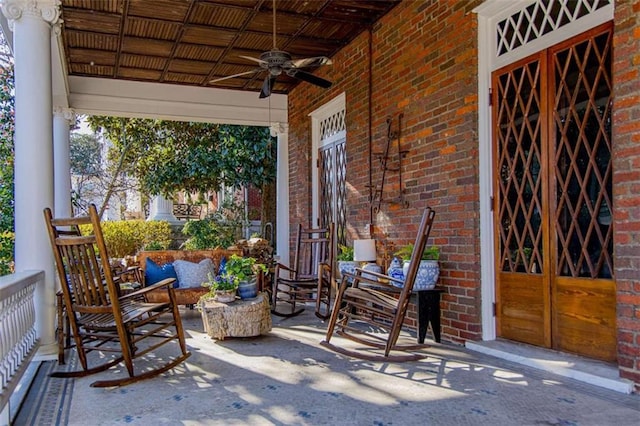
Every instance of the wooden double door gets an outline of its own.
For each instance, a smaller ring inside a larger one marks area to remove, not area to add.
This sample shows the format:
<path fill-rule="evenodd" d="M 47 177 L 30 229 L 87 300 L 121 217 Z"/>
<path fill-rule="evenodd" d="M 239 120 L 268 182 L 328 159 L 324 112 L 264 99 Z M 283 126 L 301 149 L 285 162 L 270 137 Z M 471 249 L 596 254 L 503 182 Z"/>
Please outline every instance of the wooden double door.
<path fill-rule="evenodd" d="M 612 25 L 606 24 L 498 70 L 492 74 L 494 154 L 494 211 L 496 263 L 496 302 L 497 332 L 499 337 L 609 361 L 616 360 L 616 300 L 613 257 L 611 131 L 612 86 Z"/>

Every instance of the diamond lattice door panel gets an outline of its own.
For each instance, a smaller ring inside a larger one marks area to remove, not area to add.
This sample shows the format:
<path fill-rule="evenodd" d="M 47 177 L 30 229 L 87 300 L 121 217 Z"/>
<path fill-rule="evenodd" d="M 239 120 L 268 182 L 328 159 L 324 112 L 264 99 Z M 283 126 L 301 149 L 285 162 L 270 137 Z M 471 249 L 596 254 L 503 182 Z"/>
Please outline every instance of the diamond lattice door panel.
<path fill-rule="evenodd" d="M 346 112 L 343 105 L 340 109 L 320 121 L 319 131 L 320 145 L 318 151 L 318 191 L 319 221 L 318 226 L 326 226 L 330 223 L 334 223 L 336 235 L 334 239 L 335 245 L 346 244 L 346 207 L 346 172 L 347 168 L 346 147 Z"/>
<path fill-rule="evenodd" d="M 549 208 L 544 203 L 541 169 L 543 159 L 542 146 L 544 129 L 541 115 L 547 95 L 541 92 L 542 72 L 546 65 L 545 55 L 538 55 L 507 67 L 494 75 L 493 85 L 497 98 L 495 113 L 496 126 L 495 130 L 496 182 L 498 206 L 496 210 L 497 250 L 498 267 L 497 271 L 498 333 L 501 337 L 542 346 L 550 346 L 549 310 L 550 304 L 546 266 L 544 254 L 548 252 L 543 234 L 543 212 Z"/>
<path fill-rule="evenodd" d="M 613 230 L 611 217 L 612 195 L 611 128 L 612 89 L 611 68 L 611 54 L 612 32 L 607 28 L 593 30 L 578 40 L 550 49 L 551 86 L 554 90 L 552 147 L 550 160 L 555 177 L 551 195 L 556 204 L 551 217 L 553 269 L 552 294 L 553 315 L 552 319 L 554 348 L 583 354 L 596 358 L 612 361 L 616 360 L 615 282 L 613 278 Z"/>
<path fill-rule="evenodd" d="M 319 178 L 320 183 L 319 188 L 320 223 L 324 226 L 329 223 L 335 223 L 337 244 L 346 244 L 346 141 L 343 139 L 333 143 L 329 144 L 320 149 L 319 154 L 320 163 Z"/>
<path fill-rule="evenodd" d="M 607 24 L 494 72 L 492 85 L 494 89 L 494 149 L 496 209 L 494 215 L 496 233 L 497 309 L 498 335 L 505 338 L 567 351 L 610 361 L 615 359 L 615 291 L 613 277 L 611 150 L 611 27 Z"/>

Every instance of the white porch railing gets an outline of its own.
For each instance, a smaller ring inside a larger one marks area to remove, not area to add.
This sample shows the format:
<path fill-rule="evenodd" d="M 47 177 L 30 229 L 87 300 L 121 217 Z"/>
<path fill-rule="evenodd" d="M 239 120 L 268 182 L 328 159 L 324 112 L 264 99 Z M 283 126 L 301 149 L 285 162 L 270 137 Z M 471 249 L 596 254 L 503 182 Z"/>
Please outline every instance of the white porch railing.
<path fill-rule="evenodd" d="M 36 334 L 35 323 L 36 319 L 34 297 L 36 286 L 44 282 L 44 271 L 26 271 L 0 277 L 0 424 L 3 421 L 2 417 L 8 413 L 7 406 L 10 398 L 38 347 L 39 341 Z"/>

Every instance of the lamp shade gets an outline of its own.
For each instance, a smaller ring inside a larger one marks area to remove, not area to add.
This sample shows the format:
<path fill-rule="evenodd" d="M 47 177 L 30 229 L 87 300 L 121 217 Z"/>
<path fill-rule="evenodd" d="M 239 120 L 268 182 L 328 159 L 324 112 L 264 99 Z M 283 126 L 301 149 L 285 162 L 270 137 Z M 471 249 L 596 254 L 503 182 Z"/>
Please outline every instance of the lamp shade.
<path fill-rule="evenodd" d="M 354 240 L 354 261 L 367 262 L 372 262 L 376 260 L 376 248 L 374 239 L 365 239 L 361 240 Z"/>

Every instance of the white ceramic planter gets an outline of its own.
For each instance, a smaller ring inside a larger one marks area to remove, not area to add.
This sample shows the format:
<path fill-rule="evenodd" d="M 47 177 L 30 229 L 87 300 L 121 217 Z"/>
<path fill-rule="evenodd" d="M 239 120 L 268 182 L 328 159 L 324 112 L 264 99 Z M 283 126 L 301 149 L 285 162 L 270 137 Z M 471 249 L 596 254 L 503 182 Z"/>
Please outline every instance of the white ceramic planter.
<path fill-rule="evenodd" d="M 353 274 L 358 264 L 358 262 L 354 261 L 338 261 L 338 268 L 341 277 L 345 272 Z"/>
<path fill-rule="evenodd" d="M 437 281 L 439 277 L 439 264 L 437 260 L 421 260 L 418 269 L 414 284 L 413 291 L 418 291 L 432 289 L 436 286 Z M 409 262 L 405 261 L 403 265 L 403 271 L 405 278 L 409 268 Z"/>
<path fill-rule="evenodd" d="M 362 268 L 366 271 L 380 273 L 382 272 L 382 268 L 380 266 L 375 263 L 368 263 Z M 369 274 L 364 274 L 363 272 L 362 276 L 369 279 L 373 280 L 377 280 L 377 277 L 374 276 Z"/>

